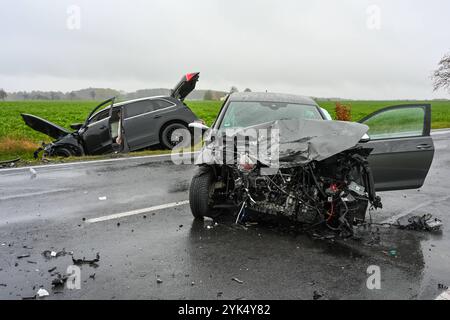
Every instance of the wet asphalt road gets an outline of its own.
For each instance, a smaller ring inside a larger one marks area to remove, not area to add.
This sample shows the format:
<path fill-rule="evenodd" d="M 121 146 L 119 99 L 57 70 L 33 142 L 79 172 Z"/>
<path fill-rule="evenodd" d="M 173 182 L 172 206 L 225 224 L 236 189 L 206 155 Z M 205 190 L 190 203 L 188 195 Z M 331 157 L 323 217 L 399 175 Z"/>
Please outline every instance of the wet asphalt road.
<path fill-rule="evenodd" d="M 95 223 L 86 223 L 91 219 L 188 199 L 188 187 L 194 168 L 190 165 L 176 165 L 160 159 L 128 159 L 124 161 L 77 164 L 35 169 L 35 177 L 28 169 L 0 171 L 0 299 L 17 299 L 33 296 L 41 286 L 50 292 L 48 299 L 312 299 L 315 291 L 327 299 L 433 299 L 444 291 L 438 284 L 450 286 L 450 180 L 450 134 L 434 135 L 436 152 L 433 164 L 425 184 L 420 190 L 381 193 L 384 209 L 372 214 L 374 221 L 381 222 L 395 215 L 431 213 L 444 221 L 444 227 L 441 233 L 434 234 L 385 228 L 380 229 L 380 244 L 370 245 L 371 235 L 367 230 L 361 240 L 315 240 L 309 236 L 263 225 L 252 226 L 246 230 L 224 220 L 215 226 L 211 220 L 199 222 L 192 219 L 188 204 Z M 41 254 L 45 250 L 59 251 L 63 249 L 74 252 L 74 257 L 92 259 L 98 251 L 101 258 L 97 267 L 88 265 L 81 266 L 81 289 L 72 291 L 64 287 L 52 289 L 51 282 L 54 277 L 48 270 L 55 267 L 57 272 L 64 273 L 72 261 L 70 255 L 47 259 Z M 366 285 L 367 267 L 375 264 L 381 269 L 381 290 L 369 290 Z M 396 250 L 396 255 L 389 255 L 388 250 Z M 23 254 L 31 255 L 21 259 L 16 258 Z M 237 278 L 244 283 L 235 282 L 231 278 Z"/>

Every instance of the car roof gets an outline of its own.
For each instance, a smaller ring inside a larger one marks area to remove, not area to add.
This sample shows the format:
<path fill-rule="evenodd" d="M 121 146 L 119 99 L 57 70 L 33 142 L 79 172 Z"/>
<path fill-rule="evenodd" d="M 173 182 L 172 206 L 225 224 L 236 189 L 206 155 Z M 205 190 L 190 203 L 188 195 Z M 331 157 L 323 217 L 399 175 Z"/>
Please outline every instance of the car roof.
<path fill-rule="evenodd" d="M 277 93 L 259 92 L 236 92 L 229 95 L 229 101 L 252 101 L 275 102 L 279 102 L 292 103 L 312 105 L 317 106 L 317 104 L 312 98 L 305 96 L 290 94 Z"/>
<path fill-rule="evenodd" d="M 139 98 L 134 99 L 130 100 L 123 101 L 115 103 L 114 102 L 114 106 L 119 106 L 130 103 L 142 101 L 146 100 L 157 99 L 162 99 L 167 100 L 173 102 L 171 98 L 172 97 L 160 95 L 158 96 L 154 96 Z"/>

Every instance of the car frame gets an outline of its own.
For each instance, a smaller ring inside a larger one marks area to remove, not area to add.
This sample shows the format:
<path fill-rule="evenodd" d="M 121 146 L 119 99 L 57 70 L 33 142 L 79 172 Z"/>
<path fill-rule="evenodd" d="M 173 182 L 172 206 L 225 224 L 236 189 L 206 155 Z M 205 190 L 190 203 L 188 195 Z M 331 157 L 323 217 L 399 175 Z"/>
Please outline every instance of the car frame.
<path fill-rule="evenodd" d="M 357 122 L 368 126 L 369 130 L 355 144 L 353 148 L 368 150 L 367 155 L 368 169 L 373 178 L 372 183 L 375 191 L 384 191 L 410 189 L 417 189 L 423 185 L 434 156 L 434 145 L 430 134 L 431 124 L 431 104 L 408 104 L 391 106 L 378 110 Z M 200 128 L 208 133 L 204 134 L 205 140 L 204 150 L 210 141 L 211 133 L 219 130 L 229 107 L 232 102 L 281 102 L 303 104 L 316 107 L 323 121 L 330 121 L 330 115 L 312 99 L 302 96 L 266 93 L 234 93 L 229 95 L 223 104 L 216 119 L 211 128 L 197 123 L 189 124 L 194 128 Z M 210 184 L 214 184 L 218 177 L 218 173 L 225 164 L 212 164 L 199 161 L 199 170 L 194 176 L 191 183 L 190 196 L 191 210 L 195 218 L 200 218 L 204 216 L 213 216 L 217 213 L 212 212 Z M 409 123 L 405 126 L 396 126 L 396 122 L 409 115 L 413 115 L 413 123 Z M 372 194 L 372 200 L 376 205 L 378 200 Z M 383 133 L 382 129 L 388 132 Z"/>

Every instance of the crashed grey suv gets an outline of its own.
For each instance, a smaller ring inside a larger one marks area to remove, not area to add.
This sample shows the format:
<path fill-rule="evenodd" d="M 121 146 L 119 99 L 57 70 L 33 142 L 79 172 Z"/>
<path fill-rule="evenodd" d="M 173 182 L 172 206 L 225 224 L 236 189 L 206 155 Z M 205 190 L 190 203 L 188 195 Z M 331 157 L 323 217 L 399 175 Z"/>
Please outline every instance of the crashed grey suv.
<path fill-rule="evenodd" d="M 224 211 L 236 213 L 236 222 L 243 220 L 246 215 L 283 216 L 298 222 L 314 225 L 325 225 L 344 234 L 352 234 L 352 226 L 364 221 L 368 205 L 378 209 L 383 205 L 377 191 L 417 188 L 422 186 L 432 162 L 434 151 L 433 141 L 430 135 L 431 105 L 421 104 L 394 106 L 382 109 L 366 117 L 357 123 L 330 120 L 329 115 L 310 98 L 292 95 L 264 93 L 233 93 L 224 103 L 216 121 L 205 135 L 205 144 L 197 161 L 199 167 L 191 182 L 189 199 L 192 213 L 196 218 L 215 217 Z M 207 130 L 204 126 L 194 123 L 189 126 Z"/>
<path fill-rule="evenodd" d="M 114 151 L 133 151 L 160 144 L 167 149 L 171 149 L 181 142 L 182 138 L 188 136 L 188 124 L 199 119 L 183 101 L 189 93 L 193 91 L 199 78 L 199 73 L 191 73 L 185 75 L 175 87 L 169 96 L 156 96 L 116 103 L 114 98 L 106 100 L 93 109 L 86 119 L 84 123 L 70 125 L 74 132 L 68 130 L 46 120 L 30 114 L 22 114 L 22 118 L 28 126 L 53 138 L 55 141 L 49 144 L 45 144 L 35 152 L 35 158 L 43 149 L 44 155 L 53 156 L 70 156 L 93 155 L 110 153 Z M 117 140 L 118 135 L 121 139 Z"/>

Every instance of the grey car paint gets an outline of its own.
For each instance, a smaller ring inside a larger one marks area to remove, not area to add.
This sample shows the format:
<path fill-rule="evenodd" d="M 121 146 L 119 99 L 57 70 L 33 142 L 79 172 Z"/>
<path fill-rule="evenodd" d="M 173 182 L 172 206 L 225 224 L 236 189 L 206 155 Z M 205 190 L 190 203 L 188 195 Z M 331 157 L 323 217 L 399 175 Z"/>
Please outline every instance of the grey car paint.
<path fill-rule="evenodd" d="M 186 126 L 190 123 L 198 120 L 197 116 L 180 100 L 170 97 L 153 97 L 133 100 L 117 104 L 113 106 L 113 110 L 120 109 L 123 116 L 123 128 L 124 134 L 127 140 L 127 144 L 130 151 L 137 150 L 161 143 L 160 136 L 161 132 L 166 125 L 174 122 L 182 124 Z M 106 118 L 96 121 L 89 122 L 87 131 L 92 137 L 88 139 L 98 140 L 92 144 L 94 153 L 104 153 L 109 151 L 110 139 L 109 124 L 109 114 Z M 149 111 L 130 116 L 128 114 L 128 109 L 132 108 L 138 104 L 143 107 L 148 106 Z M 167 107 L 156 109 L 157 102 L 161 102 L 167 103 Z M 102 110 L 92 116 L 92 120 L 101 113 L 108 113 L 110 110 Z"/>
<path fill-rule="evenodd" d="M 369 142 L 364 143 L 364 146 L 374 148 L 369 157 L 369 163 L 372 169 L 374 177 L 376 190 L 382 191 L 420 188 L 424 183 L 433 159 L 434 153 L 434 146 L 433 141 L 430 135 L 431 125 L 431 105 L 427 104 L 408 104 L 406 105 L 391 106 L 377 111 L 359 121 L 361 123 L 365 123 L 374 117 L 383 113 L 401 109 L 405 110 L 419 108 L 423 108 L 423 123 L 422 132 L 418 134 L 404 137 L 376 139 L 372 137 Z"/>
<path fill-rule="evenodd" d="M 372 138 L 368 141 L 359 143 L 365 147 L 374 148 L 368 159 L 373 172 L 376 191 L 383 191 L 409 189 L 419 188 L 423 185 L 431 165 L 434 154 L 434 146 L 433 141 L 430 135 L 431 127 L 431 104 L 406 104 L 383 108 L 365 117 L 358 122 L 364 124 L 378 115 L 394 110 L 402 109 L 405 110 L 417 108 L 423 108 L 423 121 L 421 134 L 416 134 L 409 136 L 382 139 Z M 301 104 L 307 104 L 316 106 L 320 112 L 324 121 L 328 118 L 314 100 L 308 97 L 286 94 L 268 93 L 247 92 L 243 93 L 236 93 L 230 94 L 224 103 L 216 120 L 211 129 L 218 129 L 226 111 L 227 107 L 231 101 L 254 101 L 277 102 L 287 102 Z"/>

